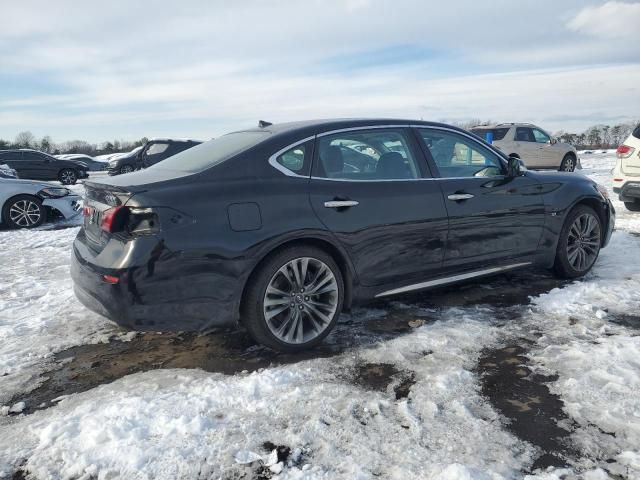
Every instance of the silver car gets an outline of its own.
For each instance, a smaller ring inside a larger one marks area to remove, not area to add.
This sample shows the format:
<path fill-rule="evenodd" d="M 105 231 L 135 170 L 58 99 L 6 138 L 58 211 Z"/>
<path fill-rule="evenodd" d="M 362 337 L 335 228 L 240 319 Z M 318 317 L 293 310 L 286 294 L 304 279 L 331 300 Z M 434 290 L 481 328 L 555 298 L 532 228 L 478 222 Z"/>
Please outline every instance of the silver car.
<path fill-rule="evenodd" d="M 560 142 L 536 125 L 525 123 L 502 123 L 491 125 L 483 125 L 472 128 L 471 132 L 492 144 L 509 156 L 520 158 L 525 164 L 528 169 L 552 169 L 571 172 L 577 168 L 581 168 L 576 150 L 572 145 Z"/>
<path fill-rule="evenodd" d="M 80 214 L 82 204 L 81 197 L 72 193 L 69 189 L 45 182 L 30 180 L 24 180 L 0 175 L 0 223 L 11 228 L 32 228 L 42 225 L 47 219 L 61 216 L 65 219 L 70 219 Z"/>

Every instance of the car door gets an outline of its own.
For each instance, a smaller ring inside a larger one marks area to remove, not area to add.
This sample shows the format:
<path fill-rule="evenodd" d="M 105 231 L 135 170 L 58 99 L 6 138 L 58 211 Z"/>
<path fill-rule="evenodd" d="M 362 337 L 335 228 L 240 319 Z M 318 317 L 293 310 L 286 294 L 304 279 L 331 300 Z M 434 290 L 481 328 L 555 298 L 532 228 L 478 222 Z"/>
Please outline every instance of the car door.
<path fill-rule="evenodd" d="M 349 254 L 362 285 L 370 286 L 404 282 L 413 278 L 423 278 L 425 274 L 440 268 L 444 257 L 448 220 L 443 198 L 437 183 L 431 179 L 425 159 L 409 129 L 397 127 L 348 129 L 347 130 L 319 135 L 316 141 L 310 189 L 310 201 L 317 216 Z"/>
<path fill-rule="evenodd" d="M 444 262 L 446 268 L 472 268 L 487 262 L 519 257 L 526 257 L 536 252 L 543 230 L 545 218 L 542 188 L 539 182 L 528 176 L 511 177 L 506 175 L 506 165 L 497 153 L 478 142 L 473 135 L 440 127 L 417 127 L 416 132 L 435 173 L 439 178 L 437 182 L 442 190 L 449 219 L 449 231 Z"/>
<path fill-rule="evenodd" d="M 537 128 L 532 128 L 532 132 L 538 148 L 538 154 L 540 166 L 547 168 L 559 168 L 562 160 L 562 156 L 555 144 L 551 144 L 551 137 L 545 132 Z"/>
<path fill-rule="evenodd" d="M 44 172 L 44 165 L 43 159 L 39 156 L 37 152 L 27 151 L 23 151 L 20 162 L 19 161 L 20 168 L 19 173 L 21 178 L 32 179 L 45 179 Z"/>
<path fill-rule="evenodd" d="M 539 168 L 544 166 L 544 163 L 541 158 L 541 153 L 539 148 L 539 144 L 537 144 L 533 133 L 533 129 L 529 127 L 516 127 L 516 130 L 514 140 L 518 154 L 528 168 Z"/>

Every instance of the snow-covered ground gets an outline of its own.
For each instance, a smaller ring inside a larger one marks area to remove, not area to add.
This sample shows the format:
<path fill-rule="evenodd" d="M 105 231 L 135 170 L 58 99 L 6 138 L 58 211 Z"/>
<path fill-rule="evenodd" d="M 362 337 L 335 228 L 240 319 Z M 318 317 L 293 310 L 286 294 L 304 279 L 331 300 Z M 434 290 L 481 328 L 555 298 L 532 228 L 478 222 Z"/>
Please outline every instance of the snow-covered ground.
<path fill-rule="evenodd" d="M 612 195 L 618 213 L 617 230 L 592 272 L 584 279 L 532 298 L 530 304 L 513 307 L 511 322 L 504 322 L 504 307 L 487 305 L 441 308 L 436 313 L 414 305 L 388 304 L 389 308 L 402 311 L 415 326 L 408 334 L 347 350 L 328 358 L 318 358 L 231 376 L 194 370 L 157 370 L 130 375 L 88 391 L 66 397 L 52 407 L 26 415 L 10 415 L 9 399 L 43 381 L 39 376 L 51 368 L 52 354 L 73 345 L 107 341 L 123 333 L 107 322 L 82 308 L 73 295 L 68 270 L 69 248 L 78 228 L 0 233 L 0 406 L 0 478 L 10 478 L 18 468 L 37 479 L 255 478 L 400 479 L 563 479 L 640 478 L 640 215 L 631 213 Z M 478 360 L 484 350 L 527 339 L 529 367 L 536 372 L 558 376 L 548 387 L 563 400 L 574 455 L 566 468 L 528 473 L 540 449 L 516 437 L 507 427 L 507 421 L 481 393 Z M 378 392 L 355 382 L 353 373 L 362 364 L 392 364 L 395 370 L 414 376 L 407 398 L 393 394 L 400 377 Z M 582 155 L 583 172 L 611 189 L 612 152 Z M 387 312 L 382 307 L 355 311 L 349 320 L 384 318 Z M 290 447 L 290 454 L 282 463 L 265 442 Z M 437 313 L 437 321 L 421 321 Z"/>

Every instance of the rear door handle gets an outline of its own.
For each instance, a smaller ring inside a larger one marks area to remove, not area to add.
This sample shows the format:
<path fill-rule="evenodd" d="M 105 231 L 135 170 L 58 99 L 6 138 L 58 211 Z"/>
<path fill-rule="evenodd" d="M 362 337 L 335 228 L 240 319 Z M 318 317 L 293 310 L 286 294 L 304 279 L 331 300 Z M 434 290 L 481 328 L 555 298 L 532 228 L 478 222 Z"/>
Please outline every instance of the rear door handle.
<path fill-rule="evenodd" d="M 359 205 L 359 201 L 349 200 L 335 200 L 331 201 L 327 201 L 323 203 L 326 208 L 342 208 L 353 207 Z"/>
<path fill-rule="evenodd" d="M 474 196 L 473 194 L 465 194 L 459 193 L 461 194 L 456 193 L 458 194 L 454 194 L 448 195 L 448 197 L 447 198 L 452 201 L 458 201 L 467 200 L 475 197 Z"/>

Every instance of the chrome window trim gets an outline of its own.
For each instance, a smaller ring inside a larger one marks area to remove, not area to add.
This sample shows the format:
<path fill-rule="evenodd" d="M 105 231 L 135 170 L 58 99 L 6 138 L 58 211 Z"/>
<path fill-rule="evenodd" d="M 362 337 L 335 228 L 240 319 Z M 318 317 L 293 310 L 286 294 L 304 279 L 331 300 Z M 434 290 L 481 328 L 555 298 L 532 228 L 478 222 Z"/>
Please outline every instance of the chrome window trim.
<path fill-rule="evenodd" d="M 409 285 L 381 292 L 374 297 L 376 298 L 398 294 L 429 287 L 437 286 L 477 277 L 521 267 L 532 264 L 534 262 L 522 262 L 499 267 L 495 267 L 456 275 Z"/>
<path fill-rule="evenodd" d="M 365 126 L 351 127 L 329 131 L 317 134 L 318 138 L 330 135 L 352 131 L 366 130 L 377 129 L 400 128 L 410 128 L 411 126 L 407 124 L 393 124 L 391 125 L 377 125 Z"/>
<path fill-rule="evenodd" d="M 305 143 L 311 140 L 315 140 L 316 136 L 314 135 L 301 140 L 300 140 L 281 149 L 269 157 L 268 161 L 270 165 L 274 168 L 287 176 L 295 178 L 309 179 L 311 171 L 308 175 L 301 175 L 296 173 L 277 162 L 277 157 L 301 144 Z"/>

